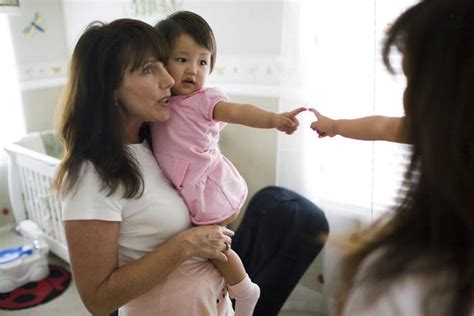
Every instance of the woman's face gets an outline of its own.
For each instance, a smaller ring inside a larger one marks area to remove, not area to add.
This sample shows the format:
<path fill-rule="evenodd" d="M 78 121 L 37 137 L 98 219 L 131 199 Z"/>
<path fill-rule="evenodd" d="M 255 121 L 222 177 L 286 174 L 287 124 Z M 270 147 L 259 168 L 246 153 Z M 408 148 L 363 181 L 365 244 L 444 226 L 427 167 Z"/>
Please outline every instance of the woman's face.
<path fill-rule="evenodd" d="M 120 108 L 122 116 L 124 119 L 126 126 L 133 126 L 138 128 L 144 121 L 155 122 L 162 122 L 168 120 L 170 114 L 168 106 L 168 101 L 170 94 L 170 88 L 173 86 L 174 82 L 162 63 L 158 61 L 153 57 L 148 57 L 145 61 L 142 66 L 132 72 L 130 70 L 130 65 L 126 70 L 119 87 L 115 92 L 115 97 Z"/>

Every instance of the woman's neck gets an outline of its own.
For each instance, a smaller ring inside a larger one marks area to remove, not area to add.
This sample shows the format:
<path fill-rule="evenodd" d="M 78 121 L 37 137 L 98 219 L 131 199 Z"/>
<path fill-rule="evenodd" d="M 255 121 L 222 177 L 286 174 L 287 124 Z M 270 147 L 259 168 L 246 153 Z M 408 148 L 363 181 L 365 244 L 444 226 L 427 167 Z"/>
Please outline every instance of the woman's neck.
<path fill-rule="evenodd" d="M 134 137 L 130 137 L 124 136 L 123 142 L 125 143 L 123 144 L 135 144 L 140 143 L 140 140 L 137 134 L 136 138 L 134 135 Z"/>
<path fill-rule="evenodd" d="M 133 144 L 140 143 L 140 127 L 142 126 L 143 122 L 130 122 L 124 126 L 123 131 L 124 131 L 123 136 L 123 140 L 124 144 Z"/>

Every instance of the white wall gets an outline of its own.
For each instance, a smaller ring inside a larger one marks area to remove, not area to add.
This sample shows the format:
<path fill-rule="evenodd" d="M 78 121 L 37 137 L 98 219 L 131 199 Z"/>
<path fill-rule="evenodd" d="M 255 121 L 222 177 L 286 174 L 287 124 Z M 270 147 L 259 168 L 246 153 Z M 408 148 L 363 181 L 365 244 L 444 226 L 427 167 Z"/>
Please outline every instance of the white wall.
<path fill-rule="evenodd" d="M 246 0 L 227 1 L 225 0 L 205 0 L 201 1 L 195 0 L 185 0 L 180 2 L 178 9 L 183 10 L 189 10 L 200 14 L 210 25 L 213 29 L 216 39 L 218 47 L 218 54 L 227 55 L 234 54 L 266 56 L 279 55 L 281 50 L 281 33 L 283 10 L 283 1 L 269 0 L 252 1 Z"/>
<path fill-rule="evenodd" d="M 64 30 L 64 23 L 61 0 L 25 0 L 21 2 L 20 14 L 9 17 L 21 89 L 22 89 L 23 111 L 25 115 L 26 127 L 27 132 L 43 130 L 52 127 L 54 109 L 60 92 L 60 86 L 64 81 L 54 81 L 58 78 L 63 78 L 66 72 L 68 53 L 66 46 L 66 34 Z M 44 31 L 34 30 L 26 32 L 34 19 L 36 13 L 39 17 L 36 22 Z"/>
<path fill-rule="evenodd" d="M 242 175 L 247 183 L 249 192 L 247 201 L 243 208 L 245 209 L 250 198 L 260 189 L 266 186 L 275 185 L 276 181 L 276 152 L 277 132 L 274 130 L 259 130 L 237 125 L 228 124 L 221 134 L 220 147 L 223 153 L 231 160 Z M 236 102 L 249 103 L 255 103 L 264 106 L 267 110 L 278 111 L 278 99 L 271 97 L 254 97 L 236 96 L 230 95 L 231 99 Z M 229 225 L 235 228 L 239 223 L 244 213 L 242 212 L 236 221 Z"/>

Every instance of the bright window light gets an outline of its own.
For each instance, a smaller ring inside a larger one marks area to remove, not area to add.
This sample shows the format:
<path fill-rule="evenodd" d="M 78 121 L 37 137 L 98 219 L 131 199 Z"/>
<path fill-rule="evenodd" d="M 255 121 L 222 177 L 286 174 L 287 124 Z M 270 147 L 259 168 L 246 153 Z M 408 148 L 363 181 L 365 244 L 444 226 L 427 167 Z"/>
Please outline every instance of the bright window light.
<path fill-rule="evenodd" d="M 1 146 L 18 138 L 25 134 L 25 125 L 23 113 L 23 109 L 16 66 L 15 58 L 9 24 L 8 16 L 0 14 L 0 44 L 2 48 L 0 50 L 0 105 L 0 146 Z"/>

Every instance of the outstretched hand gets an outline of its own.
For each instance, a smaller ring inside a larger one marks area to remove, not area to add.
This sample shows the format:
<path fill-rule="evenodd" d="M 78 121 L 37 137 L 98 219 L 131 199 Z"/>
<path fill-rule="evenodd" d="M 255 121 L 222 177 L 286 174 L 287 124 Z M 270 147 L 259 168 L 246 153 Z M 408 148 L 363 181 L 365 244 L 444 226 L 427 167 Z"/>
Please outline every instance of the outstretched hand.
<path fill-rule="evenodd" d="M 336 135 L 335 127 L 335 123 L 334 120 L 328 117 L 322 115 L 315 109 L 310 107 L 309 111 L 311 111 L 316 116 L 317 120 L 311 123 L 310 128 L 318 133 L 320 139 L 327 136 L 332 137 Z"/>
<path fill-rule="evenodd" d="M 289 135 L 293 133 L 298 127 L 299 126 L 299 122 L 296 116 L 302 112 L 307 110 L 308 109 L 304 107 L 300 107 L 292 111 L 278 114 L 276 114 L 273 120 L 274 126 L 277 130 L 284 132 Z"/>

